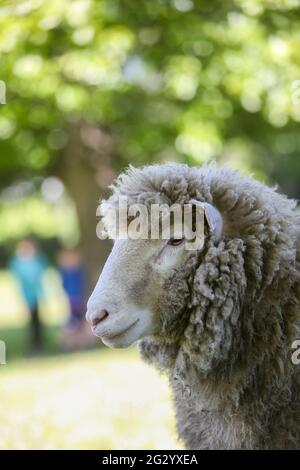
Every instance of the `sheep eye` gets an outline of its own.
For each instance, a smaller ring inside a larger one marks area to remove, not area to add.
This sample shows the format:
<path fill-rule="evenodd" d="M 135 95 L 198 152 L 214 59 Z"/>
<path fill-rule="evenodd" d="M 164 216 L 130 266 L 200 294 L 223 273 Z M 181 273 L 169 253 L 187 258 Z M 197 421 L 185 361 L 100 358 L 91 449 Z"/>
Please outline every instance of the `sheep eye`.
<path fill-rule="evenodd" d="M 182 244 L 184 242 L 184 238 L 178 239 L 172 238 L 168 241 L 168 245 L 174 246 L 178 246 Z"/>

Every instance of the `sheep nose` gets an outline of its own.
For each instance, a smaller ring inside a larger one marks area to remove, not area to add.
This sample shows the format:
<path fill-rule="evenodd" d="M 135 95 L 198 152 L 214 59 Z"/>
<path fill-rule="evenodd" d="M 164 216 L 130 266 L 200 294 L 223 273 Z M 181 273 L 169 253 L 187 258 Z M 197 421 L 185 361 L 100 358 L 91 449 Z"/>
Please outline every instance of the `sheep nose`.
<path fill-rule="evenodd" d="M 103 309 L 101 311 L 87 312 L 86 317 L 87 321 L 94 327 L 100 323 L 102 321 L 109 316 L 109 314 L 107 310 Z"/>

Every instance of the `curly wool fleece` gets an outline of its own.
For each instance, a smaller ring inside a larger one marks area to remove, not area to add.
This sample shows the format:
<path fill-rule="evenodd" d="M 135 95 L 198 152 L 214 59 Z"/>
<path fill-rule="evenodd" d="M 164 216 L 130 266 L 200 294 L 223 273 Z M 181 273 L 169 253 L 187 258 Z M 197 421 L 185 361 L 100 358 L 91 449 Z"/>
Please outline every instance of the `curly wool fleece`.
<path fill-rule="evenodd" d="M 300 388 L 299 369 L 291 361 L 293 341 L 297 338 L 300 313 L 299 307 L 300 279 L 300 216 L 296 209 L 296 202 L 250 178 L 240 176 L 236 171 L 224 167 L 218 168 L 214 165 L 198 168 L 175 164 L 149 166 L 142 169 L 131 168 L 119 178 L 113 188 L 113 194 L 107 202 L 115 203 L 120 195 L 126 195 L 129 203 L 183 203 L 195 199 L 213 204 L 224 217 L 223 239 L 217 243 L 207 236 L 203 252 L 191 252 L 186 264 L 169 278 L 156 312 L 160 322 L 160 334 L 140 340 L 140 350 L 145 359 L 168 372 L 175 400 L 178 432 L 188 449 L 241 449 L 300 448 Z"/>

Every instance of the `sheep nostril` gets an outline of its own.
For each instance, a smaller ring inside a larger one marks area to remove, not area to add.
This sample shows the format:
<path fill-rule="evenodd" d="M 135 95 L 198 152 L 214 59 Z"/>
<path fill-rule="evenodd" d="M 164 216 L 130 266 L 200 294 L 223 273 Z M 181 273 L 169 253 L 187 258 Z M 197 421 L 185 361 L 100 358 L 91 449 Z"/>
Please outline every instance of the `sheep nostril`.
<path fill-rule="evenodd" d="M 92 321 L 92 326 L 94 327 L 96 326 L 102 321 L 106 318 L 107 318 L 109 314 L 108 314 L 107 310 L 102 310 Z"/>

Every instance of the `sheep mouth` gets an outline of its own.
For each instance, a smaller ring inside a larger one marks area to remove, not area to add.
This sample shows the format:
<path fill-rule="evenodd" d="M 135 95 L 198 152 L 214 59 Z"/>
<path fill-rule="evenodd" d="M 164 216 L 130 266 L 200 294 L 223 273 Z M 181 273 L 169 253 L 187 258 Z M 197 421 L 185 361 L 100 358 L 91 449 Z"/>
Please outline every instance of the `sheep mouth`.
<path fill-rule="evenodd" d="M 119 333 L 114 335 L 109 335 L 105 334 L 101 335 L 101 339 L 107 340 L 109 341 L 113 341 L 117 340 L 126 334 L 130 330 L 138 323 L 139 319 L 137 319 L 128 327 L 123 330 Z"/>

